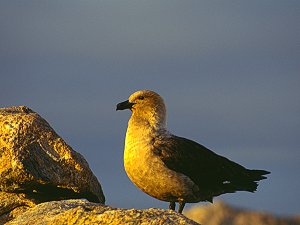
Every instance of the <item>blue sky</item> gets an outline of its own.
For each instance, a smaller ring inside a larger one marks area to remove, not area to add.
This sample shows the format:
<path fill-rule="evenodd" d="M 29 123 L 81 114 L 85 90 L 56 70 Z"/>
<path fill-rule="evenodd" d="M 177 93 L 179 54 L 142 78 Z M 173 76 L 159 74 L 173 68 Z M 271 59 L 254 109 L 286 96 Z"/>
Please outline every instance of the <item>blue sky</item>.
<path fill-rule="evenodd" d="M 215 151 L 249 168 L 266 169 L 272 172 L 268 179 L 261 182 L 256 194 L 246 193 L 227 194 L 217 198 L 238 206 L 281 214 L 294 214 L 300 212 L 298 193 L 300 189 L 299 173 L 300 169 L 300 127 L 300 28 L 300 2 L 295 0 L 277 1 L 189 1 L 126 1 L 122 0 L 108 1 L 26 1 L 4 0 L 0 2 L 0 107 L 27 105 L 44 117 L 67 143 L 84 156 L 101 183 L 109 205 L 128 208 L 167 207 L 168 204 L 149 197 L 136 188 L 128 179 L 123 168 L 123 143 L 130 112 L 115 112 L 115 104 L 126 99 L 133 92 L 140 89 L 151 89 L 163 95 L 168 108 L 168 127 L 175 134 L 195 140 Z"/>

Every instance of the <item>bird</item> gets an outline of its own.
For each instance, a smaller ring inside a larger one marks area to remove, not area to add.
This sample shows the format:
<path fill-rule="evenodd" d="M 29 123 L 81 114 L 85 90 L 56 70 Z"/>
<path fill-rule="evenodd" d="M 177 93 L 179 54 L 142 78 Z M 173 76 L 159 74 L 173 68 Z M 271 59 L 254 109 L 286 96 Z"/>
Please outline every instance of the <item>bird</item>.
<path fill-rule="evenodd" d="M 256 192 L 258 181 L 268 178 L 264 175 L 271 173 L 269 171 L 248 169 L 239 164 L 228 159 L 214 152 L 202 145 L 192 140 L 172 134 L 167 128 L 167 113 L 166 106 L 162 97 L 154 91 L 148 90 L 139 90 L 130 95 L 129 99 L 116 105 L 116 110 L 123 110 L 127 109 L 131 110 L 131 116 L 129 120 L 125 138 L 124 157 L 124 168 L 130 180 L 140 189 L 147 194 L 161 201 L 169 202 L 169 209 L 176 210 L 176 202 L 179 206 L 177 212 L 182 213 L 186 203 L 196 203 L 202 201 L 207 201 L 213 203 L 213 198 L 226 193 L 232 193 L 239 191 Z"/>

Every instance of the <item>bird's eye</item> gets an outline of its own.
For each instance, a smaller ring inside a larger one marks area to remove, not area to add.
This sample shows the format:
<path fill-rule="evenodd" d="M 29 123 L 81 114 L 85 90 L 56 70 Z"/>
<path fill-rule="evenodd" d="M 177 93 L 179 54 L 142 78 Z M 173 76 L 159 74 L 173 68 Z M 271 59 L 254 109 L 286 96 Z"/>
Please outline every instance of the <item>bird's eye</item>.
<path fill-rule="evenodd" d="M 144 96 L 139 96 L 138 99 L 143 100 L 144 98 Z"/>

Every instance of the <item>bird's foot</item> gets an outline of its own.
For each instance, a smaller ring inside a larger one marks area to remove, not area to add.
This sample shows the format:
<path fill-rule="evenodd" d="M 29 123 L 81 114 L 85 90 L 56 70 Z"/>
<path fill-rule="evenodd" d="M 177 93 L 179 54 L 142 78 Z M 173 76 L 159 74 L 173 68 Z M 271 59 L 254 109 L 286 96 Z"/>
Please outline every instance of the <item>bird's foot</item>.
<path fill-rule="evenodd" d="M 181 213 L 182 215 L 183 208 L 184 210 L 185 202 L 179 202 L 179 206 L 178 213 Z"/>
<path fill-rule="evenodd" d="M 175 202 L 170 202 L 169 207 L 169 209 L 174 210 L 175 210 L 175 205 L 176 207 Z"/>

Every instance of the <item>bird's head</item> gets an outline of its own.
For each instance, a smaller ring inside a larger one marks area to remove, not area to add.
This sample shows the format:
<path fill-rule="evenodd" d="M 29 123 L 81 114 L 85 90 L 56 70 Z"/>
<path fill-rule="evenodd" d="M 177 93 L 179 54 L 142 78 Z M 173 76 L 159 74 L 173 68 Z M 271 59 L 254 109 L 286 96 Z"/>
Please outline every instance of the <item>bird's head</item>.
<path fill-rule="evenodd" d="M 132 111 L 132 117 L 138 118 L 146 120 L 152 125 L 154 125 L 165 126 L 166 122 L 166 106 L 165 106 L 163 98 L 158 94 L 152 91 L 148 90 L 141 90 L 134 93 L 130 96 L 128 100 L 125 101 L 118 104 L 116 110 L 120 110 L 129 109 Z"/>

